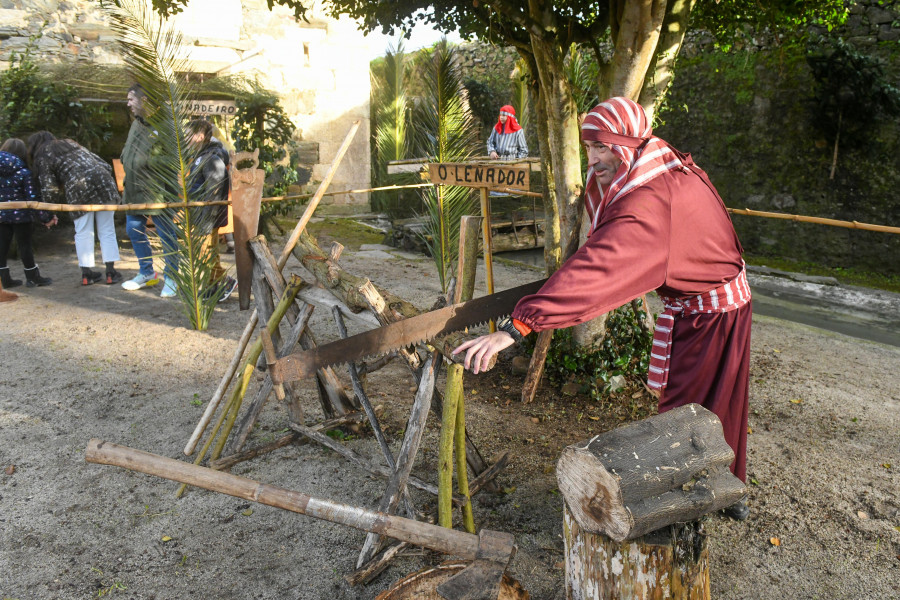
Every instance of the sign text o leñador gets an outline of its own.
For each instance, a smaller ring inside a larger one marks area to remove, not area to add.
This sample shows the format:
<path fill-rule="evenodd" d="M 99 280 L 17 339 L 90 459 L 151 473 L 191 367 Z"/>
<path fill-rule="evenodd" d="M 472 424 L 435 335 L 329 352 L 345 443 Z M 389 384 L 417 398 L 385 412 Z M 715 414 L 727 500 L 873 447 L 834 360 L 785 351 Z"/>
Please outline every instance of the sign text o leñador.
<path fill-rule="evenodd" d="M 503 164 L 494 165 L 487 163 L 430 163 L 429 168 L 431 183 L 471 187 L 482 187 L 528 191 L 530 180 L 530 168 L 526 166 Z"/>

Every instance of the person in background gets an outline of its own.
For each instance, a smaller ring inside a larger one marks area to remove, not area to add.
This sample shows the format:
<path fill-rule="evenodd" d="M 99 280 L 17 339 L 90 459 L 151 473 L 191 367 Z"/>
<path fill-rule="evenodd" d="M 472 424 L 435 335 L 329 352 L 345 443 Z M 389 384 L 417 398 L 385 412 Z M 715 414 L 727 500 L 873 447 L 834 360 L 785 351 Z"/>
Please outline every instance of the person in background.
<path fill-rule="evenodd" d="M 27 144 L 29 163 L 40 185 L 43 201 L 53 203 L 117 205 L 121 202 L 111 165 L 95 154 L 70 139 L 58 139 L 47 131 L 41 131 L 29 136 Z M 72 212 L 75 225 L 75 243 L 81 274 L 81 284 L 85 286 L 102 281 L 112 284 L 122 281 L 123 277 L 115 268 L 114 263 L 120 259 L 114 224 L 115 211 L 82 212 Z M 106 267 L 105 275 L 91 270 L 95 265 L 95 230 L 100 243 L 102 256 Z"/>
<path fill-rule="evenodd" d="M 127 93 L 127 104 L 134 117 L 120 157 L 125 173 L 123 189 L 123 204 L 142 204 L 163 202 L 162 198 L 154 194 L 147 181 L 152 177 L 150 166 L 153 147 L 158 136 L 146 120 L 146 92 L 140 84 L 133 84 Z M 147 234 L 148 219 L 152 215 L 158 215 L 160 211 L 144 210 L 139 213 L 126 212 L 126 230 L 139 264 L 139 271 L 136 276 L 122 284 L 123 290 L 134 291 L 159 284 L 160 277 L 154 268 L 151 247 Z M 164 219 L 159 219 L 157 231 L 164 242 L 169 242 L 170 249 L 174 248 L 171 232 Z M 175 296 L 174 282 L 170 280 L 163 287 L 160 296 L 165 297 Z M 170 274 L 175 267 L 173 258 L 170 252 L 166 252 L 165 265 Z"/>
<path fill-rule="evenodd" d="M 492 130 L 487 141 L 487 150 L 490 158 L 508 160 L 528 157 L 528 149 L 523 129 L 516 120 L 514 108 L 510 105 L 505 105 L 500 109 L 498 121 Z"/>
<path fill-rule="evenodd" d="M 191 150 L 197 153 L 190 167 L 189 182 L 194 201 L 227 201 L 230 186 L 229 173 L 230 156 L 220 141 L 213 137 L 213 125 L 208 121 L 198 118 L 191 121 L 188 125 L 189 142 Z M 237 281 L 226 274 L 222 266 L 218 248 L 218 228 L 226 226 L 228 218 L 228 205 L 211 206 L 208 221 L 211 228 L 204 244 L 213 256 L 214 264 L 210 275 L 211 283 L 218 283 L 212 293 L 219 296 L 218 302 L 226 300 L 233 292 L 237 285 Z"/>
<path fill-rule="evenodd" d="M 59 221 L 51 212 L 25 209 L 0 210 L 0 282 L 4 288 L 13 288 L 22 284 L 22 281 L 11 277 L 7 261 L 13 237 L 16 239 L 19 256 L 23 265 L 28 287 L 51 285 L 52 279 L 40 276 L 39 266 L 35 263 L 32 242 L 32 231 L 33 223 L 39 222 L 49 229 Z M 0 203 L 9 202 L 40 201 L 34 185 L 31 171 L 27 166 L 27 149 L 24 142 L 17 138 L 9 138 L 0 147 Z"/>

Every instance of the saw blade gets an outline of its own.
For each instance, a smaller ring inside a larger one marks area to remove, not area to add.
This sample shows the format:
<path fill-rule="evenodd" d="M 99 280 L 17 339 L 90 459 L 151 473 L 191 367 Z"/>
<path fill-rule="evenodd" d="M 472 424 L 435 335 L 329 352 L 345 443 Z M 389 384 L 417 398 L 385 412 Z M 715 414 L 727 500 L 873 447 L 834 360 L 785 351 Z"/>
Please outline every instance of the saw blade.
<path fill-rule="evenodd" d="M 305 351 L 294 353 L 278 360 L 272 366 L 271 373 L 273 381 L 288 382 L 312 377 L 318 369 L 337 364 L 354 362 L 368 357 L 381 355 L 429 341 L 438 337 L 484 324 L 493 319 L 509 315 L 523 296 L 537 292 L 546 280 L 540 280 L 534 282 L 409 318 Z"/>

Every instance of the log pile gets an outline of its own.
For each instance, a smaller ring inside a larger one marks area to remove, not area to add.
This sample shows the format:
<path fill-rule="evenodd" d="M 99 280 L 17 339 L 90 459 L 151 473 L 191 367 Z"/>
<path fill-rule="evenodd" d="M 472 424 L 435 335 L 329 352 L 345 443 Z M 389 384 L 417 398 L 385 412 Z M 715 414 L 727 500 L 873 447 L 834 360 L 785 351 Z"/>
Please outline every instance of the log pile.
<path fill-rule="evenodd" d="M 709 598 L 708 552 L 697 518 L 734 504 L 746 494 L 746 486 L 729 471 L 735 455 L 725 441 L 718 417 L 697 404 L 690 404 L 639 422 L 633 423 L 566 448 L 557 464 L 558 487 L 565 500 L 566 581 L 569 598 L 665 597 L 682 598 Z"/>

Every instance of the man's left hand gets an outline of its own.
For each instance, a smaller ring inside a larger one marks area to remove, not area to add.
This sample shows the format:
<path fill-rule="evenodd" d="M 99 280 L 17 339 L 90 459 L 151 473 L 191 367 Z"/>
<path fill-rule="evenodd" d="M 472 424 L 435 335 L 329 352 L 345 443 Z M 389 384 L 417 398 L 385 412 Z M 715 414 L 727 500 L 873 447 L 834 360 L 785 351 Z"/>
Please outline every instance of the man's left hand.
<path fill-rule="evenodd" d="M 514 344 L 514 338 L 504 331 L 498 331 L 466 342 L 457 347 L 451 354 L 455 355 L 466 349 L 464 366 L 475 374 L 489 370 L 492 357 L 502 350 Z"/>

